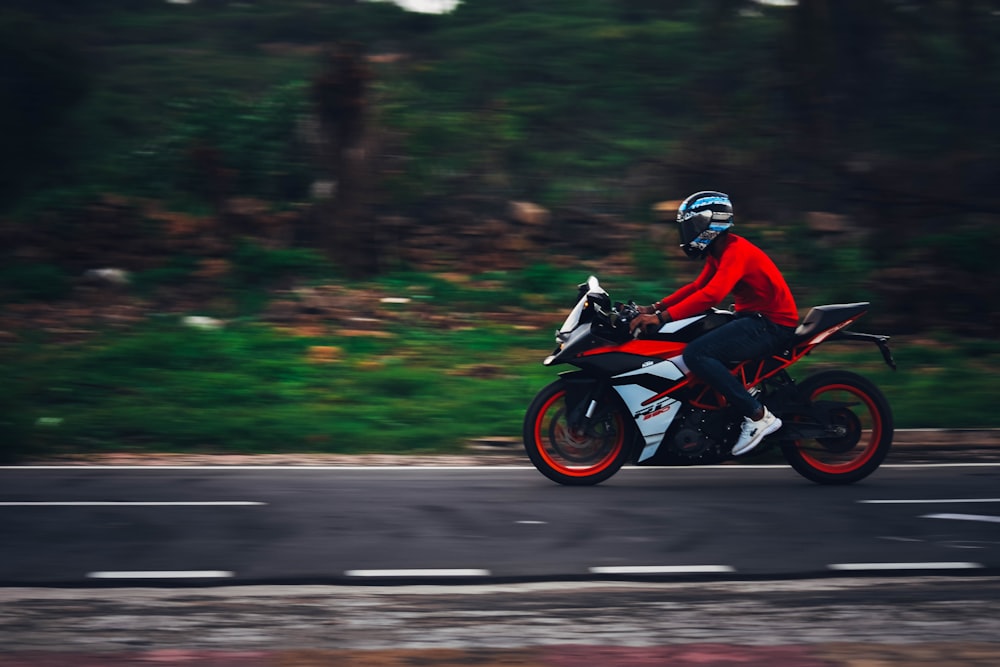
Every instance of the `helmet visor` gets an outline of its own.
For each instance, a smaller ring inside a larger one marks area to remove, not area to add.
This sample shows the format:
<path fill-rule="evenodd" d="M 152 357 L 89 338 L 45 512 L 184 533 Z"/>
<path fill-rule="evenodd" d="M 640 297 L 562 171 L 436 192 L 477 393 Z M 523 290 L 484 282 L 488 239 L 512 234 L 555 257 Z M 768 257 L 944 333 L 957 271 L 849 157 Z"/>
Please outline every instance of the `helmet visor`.
<path fill-rule="evenodd" d="M 679 229 L 681 245 L 686 246 L 693 242 L 708 226 L 708 222 L 706 218 L 700 215 L 695 215 L 679 223 Z"/>

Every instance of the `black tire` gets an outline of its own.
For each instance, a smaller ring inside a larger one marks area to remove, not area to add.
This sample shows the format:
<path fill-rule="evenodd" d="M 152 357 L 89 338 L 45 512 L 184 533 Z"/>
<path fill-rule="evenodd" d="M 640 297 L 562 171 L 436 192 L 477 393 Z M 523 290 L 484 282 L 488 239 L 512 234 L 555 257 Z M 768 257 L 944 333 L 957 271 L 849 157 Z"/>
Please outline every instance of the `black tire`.
<path fill-rule="evenodd" d="M 843 431 L 841 435 L 785 442 L 781 448 L 787 461 L 799 474 L 816 483 L 831 485 L 851 484 L 867 477 L 881 465 L 889 452 L 893 438 L 893 416 L 888 402 L 880 390 L 870 380 L 849 371 L 825 371 L 809 377 L 799 384 L 800 393 L 811 401 L 832 401 L 829 422 Z M 786 422 L 805 421 L 810 418 L 792 413 L 781 416 Z"/>
<path fill-rule="evenodd" d="M 566 384 L 561 378 L 541 390 L 529 406 L 524 422 L 523 436 L 526 452 L 533 465 L 544 475 L 557 483 L 574 486 L 595 485 L 613 476 L 629 458 L 633 442 L 633 431 L 628 416 L 615 396 L 606 396 L 595 411 L 586 432 L 576 434 L 566 421 Z"/>

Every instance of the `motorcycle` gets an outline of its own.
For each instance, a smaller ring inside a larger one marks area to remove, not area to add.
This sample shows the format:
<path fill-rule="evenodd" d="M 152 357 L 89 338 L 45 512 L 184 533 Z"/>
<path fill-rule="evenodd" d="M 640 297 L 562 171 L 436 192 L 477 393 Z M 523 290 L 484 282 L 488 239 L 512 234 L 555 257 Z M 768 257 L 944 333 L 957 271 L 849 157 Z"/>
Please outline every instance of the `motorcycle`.
<path fill-rule="evenodd" d="M 737 439 L 743 419 L 722 396 L 690 374 L 681 355 L 687 343 L 738 316 L 733 312 L 713 308 L 704 314 L 664 324 L 652 334 L 632 335 L 628 324 L 640 313 L 634 303 L 614 303 L 593 275 L 579 289 L 577 302 L 556 334 L 557 348 L 542 362 L 547 366 L 566 364 L 575 367 L 539 392 L 531 403 L 524 418 L 523 443 L 533 465 L 548 478 L 563 485 L 595 485 L 610 478 L 626 463 L 642 466 L 674 466 L 718 464 L 733 458 L 730 452 Z M 808 311 L 784 350 L 764 358 L 732 363 L 732 371 L 784 425 L 764 440 L 751 456 L 777 446 L 787 463 L 805 478 L 820 484 L 850 484 L 869 476 L 884 461 L 893 440 L 893 418 L 890 405 L 875 383 L 847 370 L 823 370 L 796 383 L 787 369 L 827 340 L 873 342 L 880 350 L 887 365 L 896 370 L 887 336 L 849 331 L 845 329 L 869 310 L 869 302 L 817 306 Z"/>

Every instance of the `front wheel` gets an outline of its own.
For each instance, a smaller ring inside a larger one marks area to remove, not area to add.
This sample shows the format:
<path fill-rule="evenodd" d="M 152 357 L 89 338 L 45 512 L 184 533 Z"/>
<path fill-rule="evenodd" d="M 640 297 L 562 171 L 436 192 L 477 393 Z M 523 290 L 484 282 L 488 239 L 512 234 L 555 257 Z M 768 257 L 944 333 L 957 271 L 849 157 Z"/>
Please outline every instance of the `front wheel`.
<path fill-rule="evenodd" d="M 893 437 L 893 419 L 890 406 L 881 391 L 870 381 L 856 374 L 845 371 L 825 371 L 807 378 L 798 386 L 802 397 L 808 400 L 808 410 L 794 410 L 782 418 L 801 435 L 796 440 L 782 444 L 782 451 L 789 464 L 804 477 L 820 484 L 850 484 L 867 477 L 881 465 L 889 451 Z"/>
<path fill-rule="evenodd" d="M 594 485 L 606 480 L 617 472 L 630 456 L 631 431 L 619 403 L 610 395 L 602 398 L 585 427 L 577 430 L 569 425 L 565 381 L 560 379 L 545 387 L 534 399 L 529 407 L 524 421 L 523 434 L 525 449 L 533 465 L 549 479 L 564 485 Z"/>

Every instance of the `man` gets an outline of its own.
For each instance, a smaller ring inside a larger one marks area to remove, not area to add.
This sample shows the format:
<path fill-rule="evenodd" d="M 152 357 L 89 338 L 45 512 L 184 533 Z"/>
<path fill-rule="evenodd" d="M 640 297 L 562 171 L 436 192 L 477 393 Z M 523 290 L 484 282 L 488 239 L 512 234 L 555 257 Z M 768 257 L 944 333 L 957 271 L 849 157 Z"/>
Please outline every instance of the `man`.
<path fill-rule="evenodd" d="M 778 430 L 783 423 L 755 398 L 730 371 L 725 363 L 760 358 L 780 350 L 790 338 L 798 322 L 798 312 L 789 287 L 774 263 L 759 247 L 730 231 L 733 226 L 733 207 L 728 195 L 715 191 L 702 191 L 691 195 L 680 204 L 677 215 L 683 251 L 691 258 L 705 260 L 705 266 L 695 280 L 654 304 L 638 308 L 642 314 L 632 321 L 631 330 L 658 329 L 667 322 L 697 315 L 718 304 L 731 292 L 735 297 L 736 319 L 694 340 L 685 349 L 682 358 L 693 374 L 723 395 L 745 418 L 732 454 L 738 456 L 752 451 L 768 435 Z"/>

